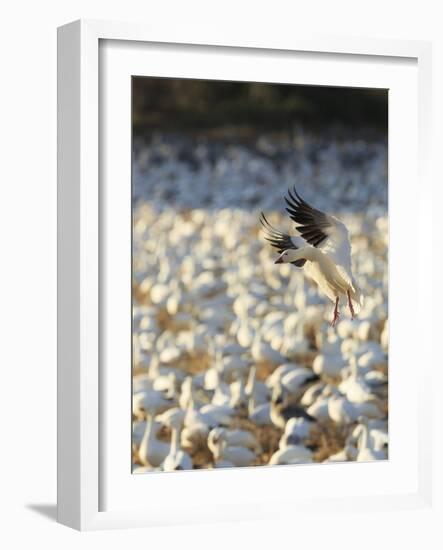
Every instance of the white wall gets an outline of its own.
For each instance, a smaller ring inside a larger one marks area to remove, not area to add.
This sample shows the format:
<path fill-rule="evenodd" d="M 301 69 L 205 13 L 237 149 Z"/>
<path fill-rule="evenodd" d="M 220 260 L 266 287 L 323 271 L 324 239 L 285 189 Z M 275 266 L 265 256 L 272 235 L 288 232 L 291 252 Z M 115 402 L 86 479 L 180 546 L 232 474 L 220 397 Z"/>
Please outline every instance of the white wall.
<path fill-rule="evenodd" d="M 259 26 L 264 34 L 278 33 L 280 28 L 294 29 L 310 27 L 314 31 L 323 33 L 425 39 L 435 39 L 435 97 L 443 97 L 443 43 L 441 18 L 437 1 L 403 2 L 340 0 L 320 0 L 256 2 L 224 0 L 218 3 L 191 0 L 166 2 L 126 0 L 17 1 L 2 5 L 1 45 L 0 128 L 1 135 L 0 220 L 1 233 L 0 336 L 0 403 L 1 433 L 0 500 L 1 513 L 0 545 L 6 549 L 33 545 L 66 549 L 78 547 L 95 548 L 100 543 L 119 547 L 137 544 L 141 548 L 167 548 L 182 545 L 186 548 L 240 548 L 244 545 L 273 549 L 287 543 L 291 548 L 340 547 L 341 541 L 329 541 L 328 525 L 318 525 L 314 518 L 304 524 L 281 525 L 274 523 L 258 525 L 237 524 L 232 526 L 146 530 L 79 534 L 50 521 L 29 507 L 55 504 L 56 362 L 56 27 L 78 17 L 146 21 L 169 19 L 172 26 L 227 28 L 225 32 Z M 354 529 L 358 549 L 371 548 L 375 542 L 385 549 L 401 540 L 404 548 L 415 547 L 438 532 L 434 519 L 426 515 L 420 524 L 405 511 L 390 517 L 392 529 L 385 534 L 382 518 L 367 519 L 357 515 L 347 521 L 331 516 L 331 523 L 343 521 L 343 531 Z M 435 112 L 436 134 L 441 139 L 441 101 Z"/>

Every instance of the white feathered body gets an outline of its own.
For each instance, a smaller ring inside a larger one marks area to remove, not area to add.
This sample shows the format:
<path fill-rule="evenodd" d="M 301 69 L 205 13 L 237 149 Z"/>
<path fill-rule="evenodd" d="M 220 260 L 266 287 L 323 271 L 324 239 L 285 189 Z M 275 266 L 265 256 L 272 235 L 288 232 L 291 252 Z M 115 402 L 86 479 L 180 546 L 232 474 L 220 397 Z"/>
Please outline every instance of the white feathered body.
<path fill-rule="evenodd" d="M 331 225 L 328 229 L 328 239 L 319 248 L 309 245 L 300 247 L 296 250 L 287 250 L 287 261 L 295 261 L 302 258 L 307 260 L 303 267 L 305 274 L 317 284 L 320 291 L 326 295 L 333 303 L 338 296 L 340 305 L 347 303 L 347 292 L 349 292 L 357 313 L 362 304 L 362 295 L 352 275 L 351 258 L 351 246 L 348 231 L 345 225 L 334 216 L 328 216 Z"/>
<path fill-rule="evenodd" d="M 316 249 L 311 249 L 314 251 L 313 258 L 305 264 L 304 268 L 305 274 L 317 284 L 321 292 L 324 293 L 333 303 L 338 296 L 339 298 L 339 304 L 343 304 L 347 303 L 347 291 L 349 291 L 354 303 L 360 306 L 360 292 L 353 279 L 344 276 L 336 265 L 323 251 Z"/>

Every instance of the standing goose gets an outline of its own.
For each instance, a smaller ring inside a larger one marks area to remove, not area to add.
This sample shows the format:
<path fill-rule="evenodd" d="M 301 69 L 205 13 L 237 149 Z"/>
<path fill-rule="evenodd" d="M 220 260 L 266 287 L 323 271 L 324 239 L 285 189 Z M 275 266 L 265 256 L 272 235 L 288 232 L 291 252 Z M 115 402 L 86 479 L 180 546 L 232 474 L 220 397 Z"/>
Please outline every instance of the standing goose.
<path fill-rule="evenodd" d="M 192 460 L 188 453 L 180 448 L 180 436 L 184 421 L 185 411 L 179 408 L 172 408 L 156 418 L 161 422 L 172 430 L 171 437 L 171 442 L 169 452 L 162 465 L 164 471 L 184 470 L 188 470 L 193 468 Z"/>
<path fill-rule="evenodd" d="M 354 280 L 351 267 L 351 248 L 348 231 L 345 225 L 334 216 L 325 213 L 312 207 L 301 198 L 294 186 L 294 194 L 288 189 L 288 197 L 284 197 L 287 204 L 286 210 L 292 220 L 296 223 L 297 236 L 292 237 L 277 230 L 268 221 L 262 212 L 260 220 L 264 228 L 266 239 L 280 254 L 275 263 L 291 263 L 300 268 L 304 268 L 306 275 L 315 281 L 321 291 L 335 304 L 333 319 L 330 325 L 335 326 L 340 316 L 339 307 L 341 300 L 348 304 L 352 319 L 354 319 L 356 308 L 362 306 L 362 295 Z"/>
<path fill-rule="evenodd" d="M 152 414 L 148 412 L 145 431 L 139 446 L 138 455 L 139 460 L 143 466 L 154 467 L 158 467 L 164 461 L 170 450 L 170 444 L 157 439 L 156 434 L 156 424 Z"/>

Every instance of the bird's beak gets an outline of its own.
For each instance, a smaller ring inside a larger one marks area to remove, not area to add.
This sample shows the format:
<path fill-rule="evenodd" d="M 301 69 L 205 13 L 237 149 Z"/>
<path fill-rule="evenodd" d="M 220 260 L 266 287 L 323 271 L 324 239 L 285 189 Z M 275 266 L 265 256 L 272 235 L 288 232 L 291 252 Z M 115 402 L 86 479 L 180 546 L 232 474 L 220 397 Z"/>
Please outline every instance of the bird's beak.
<path fill-rule="evenodd" d="M 276 264 L 280 264 L 284 262 L 283 261 L 282 256 L 279 256 L 275 261 L 274 263 Z"/>

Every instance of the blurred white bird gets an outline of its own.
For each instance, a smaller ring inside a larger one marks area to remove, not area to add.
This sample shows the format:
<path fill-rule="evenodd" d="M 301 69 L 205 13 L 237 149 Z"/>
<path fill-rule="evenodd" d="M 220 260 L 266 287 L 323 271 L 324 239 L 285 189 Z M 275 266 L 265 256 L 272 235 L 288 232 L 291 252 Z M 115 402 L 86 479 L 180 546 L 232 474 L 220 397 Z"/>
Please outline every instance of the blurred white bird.
<path fill-rule="evenodd" d="M 138 450 L 138 456 L 141 463 L 145 466 L 158 467 L 164 461 L 170 450 L 170 444 L 157 439 L 154 427 L 155 425 L 153 416 L 149 414 L 147 420 L 144 434 Z"/>
<path fill-rule="evenodd" d="M 374 442 L 369 431 L 366 421 L 363 421 L 359 439 L 358 444 L 358 454 L 356 460 L 364 462 L 376 460 L 383 460 L 387 458 L 387 454 L 384 448 L 377 450 L 375 448 Z"/>
<path fill-rule="evenodd" d="M 276 230 L 268 221 L 262 212 L 260 220 L 265 230 L 266 238 L 281 254 L 274 263 L 291 263 L 298 267 L 303 267 L 307 276 L 315 281 L 321 291 L 335 304 L 333 317 L 331 325 L 335 326 L 340 316 L 339 309 L 340 302 L 344 299 L 348 304 L 352 318 L 354 318 L 356 309 L 362 305 L 362 295 L 353 277 L 351 265 L 351 248 L 348 231 L 345 225 L 334 216 L 325 213 L 312 207 L 302 199 L 294 188 L 295 197 L 288 189 L 289 198 L 284 197 L 288 206 L 286 209 L 291 219 L 295 222 L 298 235 L 293 237 Z"/>
<path fill-rule="evenodd" d="M 184 451 L 180 447 L 180 437 L 185 415 L 185 411 L 177 407 L 170 409 L 157 417 L 156 419 L 172 429 L 170 448 L 168 453 L 162 465 L 164 471 L 185 470 L 192 469 L 193 465 L 191 457 Z"/>
<path fill-rule="evenodd" d="M 278 465 L 308 463 L 312 462 L 313 454 L 311 450 L 306 447 L 302 445 L 290 445 L 276 451 L 271 457 L 269 464 L 272 465 Z"/>
<path fill-rule="evenodd" d="M 309 437 L 313 424 L 312 422 L 304 418 L 299 418 L 295 417 L 289 419 L 286 424 L 283 435 L 280 440 L 279 445 L 279 449 L 285 448 L 291 445 L 297 445 L 305 439 Z"/>
<path fill-rule="evenodd" d="M 247 447 L 239 445 L 229 445 L 229 432 L 223 430 L 219 428 L 215 428 L 209 433 L 208 442 L 208 446 L 212 453 L 216 463 L 221 460 L 230 462 L 239 467 L 252 465 L 256 460 L 256 456 L 254 452 Z"/>

